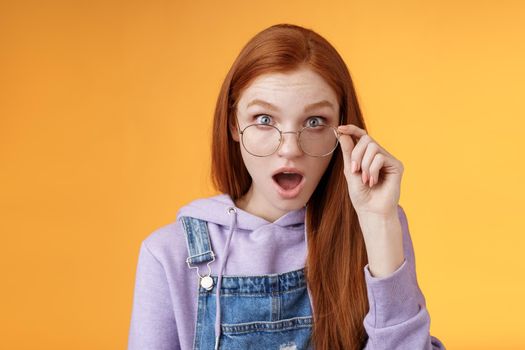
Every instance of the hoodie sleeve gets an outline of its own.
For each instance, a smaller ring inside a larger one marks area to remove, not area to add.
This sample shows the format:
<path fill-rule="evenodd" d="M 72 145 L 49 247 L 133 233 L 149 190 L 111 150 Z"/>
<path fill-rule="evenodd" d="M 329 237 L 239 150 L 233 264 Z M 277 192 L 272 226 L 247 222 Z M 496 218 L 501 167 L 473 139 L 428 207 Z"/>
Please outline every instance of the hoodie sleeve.
<path fill-rule="evenodd" d="M 414 251 L 408 227 L 407 219 L 403 209 L 399 206 L 398 211 L 403 231 L 403 242 L 405 258 L 401 266 L 389 276 L 378 278 L 371 275 L 368 263 L 364 268 L 365 278 L 369 303 L 369 311 L 364 319 L 364 326 L 369 338 L 364 350 L 403 350 L 407 349 L 416 350 L 446 349 L 440 340 L 430 335 L 430 317 L 426 305 L 425 299 L 418 285 L 416 276 Z"/>
<path fill-rule="evenodd" d="M 141 244 L 136 273 L 136 277 L 131 320 L 128 343 L 128 350 L 171 350 L 180 349 L 176 324 L 171 301 L 166 275 L 163 267 L 151 252 L 144 241 Z"/>

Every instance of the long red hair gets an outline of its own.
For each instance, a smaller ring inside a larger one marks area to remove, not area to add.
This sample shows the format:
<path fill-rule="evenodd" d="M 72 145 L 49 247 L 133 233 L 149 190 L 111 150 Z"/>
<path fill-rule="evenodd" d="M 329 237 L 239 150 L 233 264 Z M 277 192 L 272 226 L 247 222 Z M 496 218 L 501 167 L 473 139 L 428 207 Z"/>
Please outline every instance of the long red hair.
<path fill-rule="evenodd" d="M 362 323 L 369 308 L 363 267 L 368 263 L 365 244 L 356 213 L 351 203 L 343 170 L 343 157 L 339 146 L 334 153 L 327 169 L 307 204 L 306 221 L 308 243 L 308 254 L 305 271 L 312 297 L 314 321 L 311 340 L 315 350 L 362 349 L 368 338 Z M 258 33 L 244 46 L 229 71 L 222 85 L 216 104 L 212 140 L 212 160 L 211 175 L 214 186 L 218 191 L 229 194 L 235 201 L 247 192 L 251 184 L 251 178 L 243 162 L 239 146 L 232 138 L 229 129 L 235 126 L 237 103 L 243 90 L 259 75 L 274 72 L 289 72 L 305 65 L 323 77 L 336 93 L 339 99 L 342 124 L 354 124 L 366 130 L 348 68 L 334 47 L 323 37 L 309 29 L 289 24 L 276 24 Z"/>

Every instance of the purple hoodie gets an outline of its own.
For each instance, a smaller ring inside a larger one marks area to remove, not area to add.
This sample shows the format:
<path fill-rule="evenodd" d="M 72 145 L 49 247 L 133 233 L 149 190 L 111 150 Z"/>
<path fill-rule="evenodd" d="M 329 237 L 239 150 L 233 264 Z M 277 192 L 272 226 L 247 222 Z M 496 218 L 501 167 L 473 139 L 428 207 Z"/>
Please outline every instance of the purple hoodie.
<path fill-rule="evenodd" d="M 182 223 L 178 219 L 182 216 L 189 216 L 207 221 L 212 248 L 216 255 L 215 261 L 211 263 L 212 275 L 216 275 L 224 258 L 220 253 L 227 251 L 227 262 L 221 275 L 256 275 L 282 273 L 305 267 L 307 248 L 305 225 L 305 207 L 287 213 L 275 221 L 271 222 L 237 208 L 236 226 L 230 227 L 230 216 L 226 209 L 235 205 L 229 195 L 221 194 L 212 197 L 196 200 L 181 208 L 177 214 L 177 220 L 151 233 L 141 244 L 137 267 L 133 304 L 129 333 L 128 350 L 192 349 L 196 323 L 199 279 L 195 269 L 189 269 L 186 260 L 188 256 L 186 239 Z M 363 322 L 369 338 L 365 349 L 371 350 L 388 349 L 416 350 L 423 349 L 445 349 L 444 345 L 436 338 L 429 334 L 430 318 L 423 295 L 417 283 L 414 252 L 405 214 L 402 207 L 398 205 L 398 212 L 403 230 L 403 240 L 405 259 L 402 265 L 389 276 L 378 278 L 372 277 L 367 264 L 364 269 L 370 308 Z M 228 246 L 224 247 L 232 230 L 236 230 Z"/>

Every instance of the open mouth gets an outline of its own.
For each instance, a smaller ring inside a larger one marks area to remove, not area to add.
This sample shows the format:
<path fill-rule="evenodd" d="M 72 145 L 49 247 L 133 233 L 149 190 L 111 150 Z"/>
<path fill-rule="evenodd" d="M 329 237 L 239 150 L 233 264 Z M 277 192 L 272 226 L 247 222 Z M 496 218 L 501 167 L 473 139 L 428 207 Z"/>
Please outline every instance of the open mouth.
<path fill-rule="evenodd" d="M 293 190 L 297 188 L 303 181 L 303 175 L 296 173 L 292 173 L 283 172 L 276 174 L 272 177 L 276 184 L 281 188 L 283 192 L 288 192 Z"/>

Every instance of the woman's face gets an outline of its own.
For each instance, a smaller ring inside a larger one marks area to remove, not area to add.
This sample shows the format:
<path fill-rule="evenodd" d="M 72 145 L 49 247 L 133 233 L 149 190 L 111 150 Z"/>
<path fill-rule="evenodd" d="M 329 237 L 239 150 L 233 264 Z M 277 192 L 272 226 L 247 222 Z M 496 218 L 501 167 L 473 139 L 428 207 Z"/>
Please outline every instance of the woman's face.
<path fill-rule="evenodd" d="M 339 123 L 339 109 L 338 98 L 333 90 L 322 77 L 309 68 L 301 68 L 292 72 L 284 73 L 271 73 L 258 76 L 242 93 L 237 104 L 237 119 L 241 130 L 251 124 L 272 124 L 283 132 L 298 131 L 303 127 L 327 124 L 336 127 Z M 328 165 L 333 154 L 323 157 L 313 157 L 303 152 L 298 143 L 297 135 L 292 133 L 283 134 L 283 141 L 276 152 L 266 157 L 257 157 L 247 152 L 241 144 L 239 130 L 231 130 L 233 139 L 238 142 L 245 165 L 252 178 L 252 184 L 248 192 L 237 204 L 240 208 L 273 222 L 289 211 L 305 206 L 320 180 Z M 300 172 L 303 176 L 283 174 L 273 177 L 283 167 L 293 168 L 289 172 Z"/>

